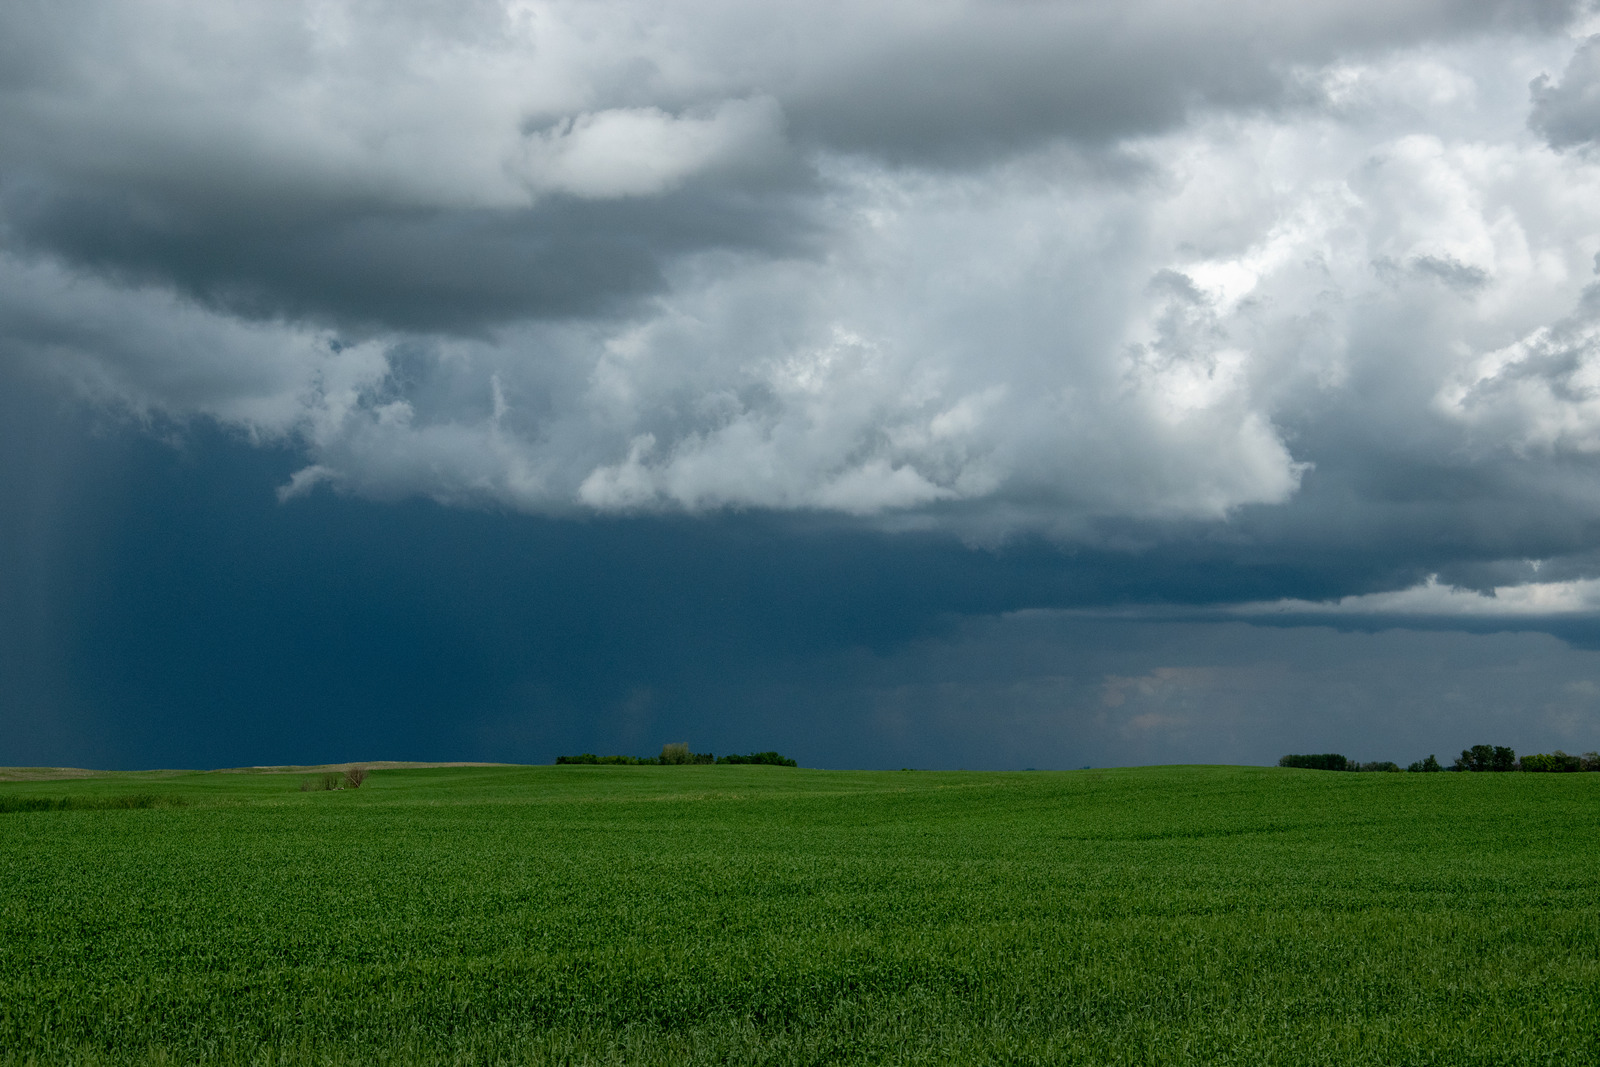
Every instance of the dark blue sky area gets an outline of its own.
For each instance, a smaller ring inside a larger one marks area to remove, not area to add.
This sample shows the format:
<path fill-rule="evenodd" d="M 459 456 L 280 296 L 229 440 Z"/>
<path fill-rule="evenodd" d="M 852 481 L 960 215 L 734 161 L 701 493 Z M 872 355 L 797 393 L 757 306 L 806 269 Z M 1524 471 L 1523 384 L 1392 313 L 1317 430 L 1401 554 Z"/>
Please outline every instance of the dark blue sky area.
<path fill-rule="evenodd" d="M 29 461 L 7 468 L 4 549 L 3 765 L 222 766 L 388 758 L 545 762 L 566 751 L 651 753 L 669 739 L 720 752 L 777 747 L 815 766 L 1017 767 L 1183 761 L 1270 762 L 1281 750 L 1335 747 L 1373 758 L 1411 758 L 1488 738 L 1536 747 L 1594 747 L 1588 708 L 1596 657 L 1543 634 L 1385 631 L 1383 622 L 1355 620 L 1342 628 L 1224 623 L 1196 605 L 1258 585 L 1262 596 L 1315 595 L 1336 579 L 1336 566 L 1248 566 L 1197 552 L 1071 553 L 1040 543 L 976 550 L 940 534 L 886 534 L 750 514 L 705 519 L 543 519 L 409 501 L 379 503 L 322 492 L 279 504 L 273 492 L 296 458 L 201 428 L 170 436 L 88 415 L 42 392 L 16 389 L 6 409 L 7 444 Z"/>

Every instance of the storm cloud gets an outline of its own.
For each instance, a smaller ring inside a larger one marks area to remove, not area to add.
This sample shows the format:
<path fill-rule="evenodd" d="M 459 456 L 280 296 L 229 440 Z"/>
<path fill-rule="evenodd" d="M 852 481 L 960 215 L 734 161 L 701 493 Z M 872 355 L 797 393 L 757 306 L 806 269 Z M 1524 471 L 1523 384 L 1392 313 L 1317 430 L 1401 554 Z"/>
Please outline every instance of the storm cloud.
<path fill-rule="evenodd" d="M 908 649 L 953 619 L 1002 619 L 1020 611 L 1127 611 L 1190 635 L 1370 620 L 1495 620 L 1577 641 L 1600 575 L 1600 14 L 1577 0 L 1263 4 L 1231 2 L 688 3 L 310 0 L 216 4 L 23 0 L 0 15 L 0 385 L 63 403 L 103 433 L 259 450 L 250 488 L 288 515 L 329 504 L 392 509 L 417 500 L 539 524 L 621 523 L 635 531 L 760 525 L 775 547 L 820 529 L 864 556 L 953 552 L 943 588 L 872 599 L 915 606 L 887 641 Z M 1112 656 L 1088 678 L 1147 675 Z M 969 596 L 979 574 L 1004 594 Z"/>

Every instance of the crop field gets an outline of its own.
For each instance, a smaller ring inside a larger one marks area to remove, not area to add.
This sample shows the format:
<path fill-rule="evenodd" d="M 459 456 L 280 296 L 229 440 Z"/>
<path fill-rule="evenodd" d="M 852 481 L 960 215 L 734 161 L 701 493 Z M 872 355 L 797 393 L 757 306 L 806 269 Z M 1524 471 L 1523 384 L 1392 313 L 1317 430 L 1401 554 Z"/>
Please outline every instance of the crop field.
<path fill-rule="evenodd" d="M 486 1063 L 1595 1064 L 1600 1051 L 1600 774 L 1355 774 L 1260 768 L 1185 767 L 1051 773 L 834 772 L 766 767 L 561 767 L 377 769 L 358 790 L 301 792 L 299 773 L 132 774 L 0 784 L 0 1063 Z"/>

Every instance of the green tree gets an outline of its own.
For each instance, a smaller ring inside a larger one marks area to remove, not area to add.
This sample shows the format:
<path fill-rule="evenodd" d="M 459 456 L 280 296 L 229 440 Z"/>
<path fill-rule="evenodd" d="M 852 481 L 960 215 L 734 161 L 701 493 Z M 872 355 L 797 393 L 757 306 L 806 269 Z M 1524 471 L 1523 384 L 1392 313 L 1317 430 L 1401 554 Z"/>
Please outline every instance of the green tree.
<path fill-rule="evenodd" d="M 1350 763 L 1344 755 L 1333 753 L 1323 754 L 1293 754 L 1282 756 L 1278 762 L 1280 767 L 1342 771 L 1350 769 Z"/>
<path fill-rule="evenodd" d="M 1519 770 L 1530 772 L 1576 772 L 1584 770 L 1584 761 L 1581 757 L 1568 754 L 1559 749 L 1552 753 L 1528 755 L 1522 758 L 1519 764 Z"/>
<path fill-rule="evenodd" d="M 1451 770 L 1481 772 L 1503 772 L 1516 770 L 1516 756 L 1514 750 L 1505 746 L 1493 746 L 1480 744 L 1464 750 L 1454 764 Z"/>

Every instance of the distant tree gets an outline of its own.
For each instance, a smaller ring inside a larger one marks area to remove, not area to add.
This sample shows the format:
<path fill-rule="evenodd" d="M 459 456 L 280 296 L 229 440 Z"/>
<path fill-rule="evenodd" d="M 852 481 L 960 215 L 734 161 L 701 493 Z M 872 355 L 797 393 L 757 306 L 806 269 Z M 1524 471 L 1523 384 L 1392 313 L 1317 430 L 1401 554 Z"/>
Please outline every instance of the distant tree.
<path fill-rule="evenodd" d="M 1516 756 L 1513 749 L 1503 746 L 1476 745 L 1464 750 L 1450 769 L 1457 771 L 1488 772 L 1503 772 L 1516 770 Z"/>
<path fill-rule="evenodd" d="M 1327 754 L 1294 754 L 1282 756 L 1278 762 L 1279 767 L 1343 771 L 1351 769 L 1349 760 L 1341 754 L 1329 753 Z"/>
<path fill-rule="evenodd" d="M 684 765 L 692 762 L 693 756 L 687 743 L 670 743 L 663 745 L 658 761 L 662 765 Z"/>
<path fill-rule="evenodd" d="M 785 757 L 774 751 L 767 751 L 741 755 L 732 754 L 716 758 L 716 763 L 721 764 L 754 765 L 764 765 L 796 767 L 798 762 L 790 758 Z"/>
<path fill-rule="evenodd" d="M 1581 757 L 1568 754 L 1559 749 L 1552 753 L 1546 754 L 1534 754 L 1522 757 L 1519 763 L 1519 770 L 1530 772 L 1576 772 L 1584 770 L 1585 760 Z"/>
<path fill-rule="evenodd" d="M 1398 772 L 1402 769 L 1395 763 L 1391 761 L 1373 761 L 1352 765 L 1353 770 L 1365 772 Z"/>
<path fill-rule="evenodd" d="M 1584 771 L 1595 772 L 1600 770 L 1600 753 L 1591 751 L 1586 753 L 1581 757 Z"/>
<path fill-rule="evenodd" d="M 1434 754 L 1430 754 L 1426 759 L 1413 762 L 1407 767 L 1407 771 L 1412 772 L 1439 772 L 1443 770 L 1442 766 L 1437 760 Z"/>
<path fill-rule="evenodd" d="M 591 765 L 654 766 L 658 761 L 654 758 L 619 755 L 598 756 L 589 752 L 574 756 L 559 755 L 554 762 L 559 765 Z"/>

